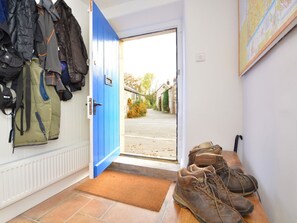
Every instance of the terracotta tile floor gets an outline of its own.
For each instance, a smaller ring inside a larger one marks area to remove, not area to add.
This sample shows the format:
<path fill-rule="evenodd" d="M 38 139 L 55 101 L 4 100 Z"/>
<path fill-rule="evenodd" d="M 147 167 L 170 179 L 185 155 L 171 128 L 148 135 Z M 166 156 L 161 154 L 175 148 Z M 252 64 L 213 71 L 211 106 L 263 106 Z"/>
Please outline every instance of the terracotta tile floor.
<path fill-rule="evenodd" d="M 178 219 L 180 211 L 180 207 L 174 203 L 172 196 L 175 185 L 173 182 L 170 187 L 160 212 L 156 212 L 121 203 L 85 193 L 75 190 L 76 184 L 36 206 L 15 218 L 8 222 L 10 223 L 58 223 L 62 222 L 77 223 L 171 223 L 178 222 Z M 82 183 L 84 180 L 78 183 L 78 184 Z"/>
<path fill-rule="evenodd" d="M 59 223 L 63 222 L 76 223 L 199 223 L 188 210 L 177 205 L 173 200 L 172 195 L 175 187 L 175 183 L 172 183 L 169 189 L 160 212 L 155 212 L 128 205 L 110 200 L 95 196 L 75 190 L 76 186 L 86 180 L 86 179 L 76 184 L 36 206 L 12 220 L 8 223 Z M 268 223 L 269 221 L 265 212 L 257 196 L 254 194 L 248 197 L 254 204 L 254 212 L 244 218 L 245 222 L 250 223 Z M 238 158 L 234 152 L 223 152 L 224 157 L 230 166 L 237 166 L 242 167 Z"/>

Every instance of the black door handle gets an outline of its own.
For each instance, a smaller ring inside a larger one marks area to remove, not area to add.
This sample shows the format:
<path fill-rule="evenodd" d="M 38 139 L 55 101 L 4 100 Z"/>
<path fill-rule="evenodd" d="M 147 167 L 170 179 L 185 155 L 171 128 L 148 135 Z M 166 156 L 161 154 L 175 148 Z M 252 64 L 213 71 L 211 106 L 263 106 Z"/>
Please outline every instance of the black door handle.
<path fill-rule="evenodd" d="M 93 115 L 96 115 L 96 107 L 99 106 L 103 106 L 103 104 L 101 103 L 97 103 L 94 99 L 93 101 Z"/>

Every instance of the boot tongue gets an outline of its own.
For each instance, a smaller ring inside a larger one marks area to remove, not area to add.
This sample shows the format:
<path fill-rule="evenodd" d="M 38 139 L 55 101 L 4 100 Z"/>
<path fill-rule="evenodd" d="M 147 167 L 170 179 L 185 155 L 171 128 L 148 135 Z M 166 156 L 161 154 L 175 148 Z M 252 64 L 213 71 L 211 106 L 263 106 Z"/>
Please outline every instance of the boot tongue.
<path fill-rule="evenodd" d="M 227 165 L 227 164 L 223 157 L 221 156 L 217 156 L 216 161 L 213 165 L 213 166 L 217 171 L 226 167 Z"/>
<path fill-rule="evenodd" d="M 205 174 L 203 168 L 202 170 L 198 170 L 191 172 L 191 175 L 196 177 L 197 178 L 199 182 L 203 182 L 205 177 Z"/>
<path fill-rule="evenodd" d="M 214 145 L 213 144 L 210 140 L 209 142 L 205 142 L 198 145 L 197 147 L 201 149 L 204 148 L 208 148 Z"/>
<path fill-rule="evenodd" d="M 211 165 L 209 166 L 208 166 L 204 168 L 206 172 L 210 172 L 215 174 L 215 168 Z"/>
<path fill-rule="evenodd" d="M 212 165 L 202 168 L 204 167 L 199 167 L 195 164 L 191 164 L 193 165 L 188 166 L 188 170 L 191 172 L 194 172 L 200 170 L 200 171 L 204 171 L 206 173 L 208 172 L 215 173 L 215 169 Z"/>
<path fill-rule="evenodd" d="M 216 186 L 215 184 L 209 184 L 207 180 L 209 176 L 214 177 L 215 173 L 211 171 L 207 170 L 210 169 L 214 170 L 215 169 L 211 166 L 210 166 L 206 168 L 200 168 L 200 170 L 197 170 L 193 172 L 190 172 L 192 177 L 191 180 L 192 185 L 195 186 L 199 186 L 197 187 L 202 188 L 211 196 L 216 196 L 217 193 Z"/>

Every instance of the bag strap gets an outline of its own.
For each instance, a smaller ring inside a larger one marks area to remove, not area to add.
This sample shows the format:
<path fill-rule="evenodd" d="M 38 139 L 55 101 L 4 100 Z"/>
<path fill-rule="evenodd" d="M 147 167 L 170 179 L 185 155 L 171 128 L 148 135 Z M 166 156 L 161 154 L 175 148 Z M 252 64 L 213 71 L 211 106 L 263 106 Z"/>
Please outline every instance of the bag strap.
<path fill-rule="evenodd" d="M 26 65 L 26 86 L 25 93 L 26 91 L 25 99 L 26 117 L 26 131 L 30 129 L 30 127 L 31 119 L 30 121 L 31 115 L 31 74 L 29 65 Z"/>
<path fill-rule="evenodd" d="M 17 126 L 17 123 L 16 127 L 21 133 L 22 136 L 26 130 L 27 132 L 30 128 L 31 119 L 30 121 L 31 113 L 31 77 L 30 68 L 28 64 L 26 64 L 24 69 L 23 70 L 23 74 L 19 76 L 17 87 L 17 96 L 15 114 L 17 113 L 20 108 L 21 110 L 21 120 L 20 127 Z M 25 109 L 26 128 L 24 131 L 24 110 Z M 24 93 L 24 89 L 25 91 L 25 99 L 24 97 L 25 103 L 25 108 L 24 105 L 23 101 Z M 24 83 L 23 79 L 25 75 L 25 90 L 24 87 Z"/>

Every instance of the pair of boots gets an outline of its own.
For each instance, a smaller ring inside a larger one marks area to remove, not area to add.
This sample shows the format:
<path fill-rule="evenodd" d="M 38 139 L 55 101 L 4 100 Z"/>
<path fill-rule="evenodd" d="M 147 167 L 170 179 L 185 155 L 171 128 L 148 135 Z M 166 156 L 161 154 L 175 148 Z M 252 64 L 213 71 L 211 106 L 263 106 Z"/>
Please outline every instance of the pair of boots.
<path fill-rule="evenodd" d="M 181 169 L 178 173 L 178 178 L 173 196 L 174 200 L 179 204 L 189 209 L 200 222 L 211 223 L 239 223 L 243 222 L 242 217 L 252 212 L 254 207 L 250 201 L 240 195 L 241 194 L 247 195 L 253 193 L 257 188 L 257 181 L 252 176 L 246 175 L 240 170 L 234 170 L 229 168 L 226 162 L 221 155 L 222 149 L 217 145 L 213 146 L 211 142 L 207 142 L 195 147 L 189 154 L 189 167 Z M 230 192 L 230 188 L 234 191 L 238 192 L 236 193 Z M 206 166 L 203 168 L 200 166 Z"/>
<path fill-rule="evenodd" d="M 249 195 L 257 191 L 258 187 L 257 180 L 253 176 L 242 173 L 244 172 L 240 169 L 233 169 L 228 166 L 222 155 L 222 148 L 218 145 L 213 145 L 212 142 L 205 142 L 195 147 L 190 151 L 189 156 L 189 161 L 188 165 L 195 164 L 200 167 L 204 167 L 212 165 L 216 169 L 216 174 L 220 176 L 224 183 L 227 188 L 232 192 L 240 194 L 243 196 Z"/>

